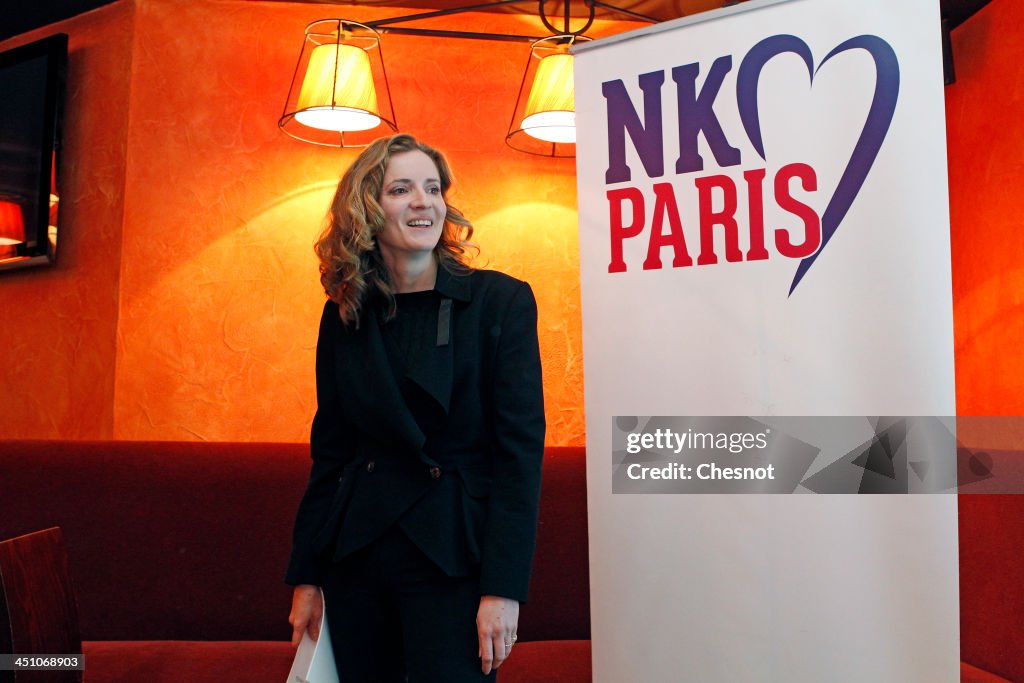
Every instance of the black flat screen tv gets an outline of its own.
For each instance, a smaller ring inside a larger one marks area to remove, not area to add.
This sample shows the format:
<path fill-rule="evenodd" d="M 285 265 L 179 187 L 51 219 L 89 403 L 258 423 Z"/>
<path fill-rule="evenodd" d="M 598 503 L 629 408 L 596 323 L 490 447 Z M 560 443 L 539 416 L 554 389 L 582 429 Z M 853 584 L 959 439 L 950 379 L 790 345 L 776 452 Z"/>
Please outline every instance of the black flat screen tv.
<path fill-rule="evenodd" d="M 58 230 L 59 199 L 58 166 L 67 59 L 67 34 L 57 34 L 0 54 L 0 270 L 53 263 L 56 257 Z"/>

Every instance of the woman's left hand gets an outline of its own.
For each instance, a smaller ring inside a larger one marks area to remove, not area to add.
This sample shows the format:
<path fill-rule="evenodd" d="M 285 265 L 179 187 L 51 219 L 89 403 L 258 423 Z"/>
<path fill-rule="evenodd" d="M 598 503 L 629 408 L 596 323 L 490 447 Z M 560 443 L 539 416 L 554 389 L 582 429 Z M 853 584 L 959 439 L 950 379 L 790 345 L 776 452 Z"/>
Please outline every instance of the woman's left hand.
<path fill-rule="evenodd" d="M 519 609 L 519 601 L 501 597 L 485 595 L 481 597 L 477 617 L 477 625 L 482 672 L 486 675 L 493 669 L 497 669 L 509 655 L 517 636 Z"/>

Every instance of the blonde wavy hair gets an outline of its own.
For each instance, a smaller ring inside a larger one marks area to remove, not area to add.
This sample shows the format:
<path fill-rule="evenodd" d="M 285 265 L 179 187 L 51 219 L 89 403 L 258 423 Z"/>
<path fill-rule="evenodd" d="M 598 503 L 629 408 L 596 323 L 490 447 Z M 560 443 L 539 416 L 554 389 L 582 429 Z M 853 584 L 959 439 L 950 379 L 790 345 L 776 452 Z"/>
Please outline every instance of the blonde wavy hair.
<path fill-rule="evenodd" d="M 385 214 L 379 202 L 385 171 L 392 155 L 418 150 L 430 157 L 437 167 L 440 176 L 441 190 L 447 209 L 441 236 L 434 252 L 440 266 L 453 273 L 470 273 L 468 251 L 476 248 L 469 242 L 473 233 L 472 225 L 459 210 L 448 202 L 447 195 L 454 178 L 447 162 L 439 151 L 424 144 L 406 133 L 393 136 L 376 140 L 365 149 L 342 176 L 330 208 L 328 224 L 315 244 L 315 250 L 320 262 L 320 279 L 328 297 L 338 304 L 340 317 L 347 324 L 358 326 L 361 311 L 371 293 L 376 292 L 383 296 L 386 308 L 386 319 L 393 318 L 396 309 L 392 283 L 375 238 L 385 225 Z"/>

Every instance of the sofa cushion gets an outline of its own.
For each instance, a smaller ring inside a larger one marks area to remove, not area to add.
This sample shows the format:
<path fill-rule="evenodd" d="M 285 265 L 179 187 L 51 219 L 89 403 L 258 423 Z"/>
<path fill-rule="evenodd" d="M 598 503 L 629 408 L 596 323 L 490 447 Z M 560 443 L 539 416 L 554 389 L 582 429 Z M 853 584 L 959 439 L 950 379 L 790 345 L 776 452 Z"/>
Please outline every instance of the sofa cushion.
<path fill-rule="evenodd" d="M 550 447 L 545 449 L 537 543 L 529 601 L 522 606 L 518 633 L 521 641 L 554 640 L 586 640 L 590 639 L 588 530 L 585 449 L 581 447 Z"/>
<path fill-rule="evenodd" d="M 1021 587 L 1024 571 L 1024 495 L 973 494 L 959 496 L 959 538 L 961 657 L 984 670 L 992 672 L 1013 681 L 1024 681 L 1024 592 Z"/>
<path fill-rule="evenodd" d="M 960 679 L 961 683 L 1012 683 L 1009 680 L 982 670 L 964 662 L 960 663 Z"/>
<path fill-rule="evenodd" d="M 269 683 L 285 683 L 294 655 L 294 648 L 287 642 L 247 641 L 167 641 L 83 641 L 83 653 L 85 664 L 83 683 L 255 683 L 265 681 Z"/>
<path fill-rule="evenodd" d="M 561 641 L 517 642 L 513 649 L 512 656 L 499 668 L 498 683 L 590 683 L 592 679 L 591 656 L 591 642 L 587 640 L 559 640 Z"/>
<path fill-rule="evenodd" d="M 239 641 L 87 641 L 82 644 L 85 663 L 84 683 L 240 683 L 284 683 L 289 672 L 295 649 L 288 642 Z M 517 643 L 512 657 L 500 668 L 500 683 L 589 683 L 592 679 L 589 641 L 546 641 L 533 643 Z"/>
<path fill-rule="evenodd" d="M 0 539 L 54 526 L 62 527 L 70 561 L 70 571 L 77 598 L 82 640 L 273 640 L 291 637 L 287 618 L 292 590 L 283 583 L 295 512 L 308 476 L 308 446 L 293 444 L 135 442 L 9 441 L 0 443 L 0 481 L 6 482 L 0 501 Z"/>

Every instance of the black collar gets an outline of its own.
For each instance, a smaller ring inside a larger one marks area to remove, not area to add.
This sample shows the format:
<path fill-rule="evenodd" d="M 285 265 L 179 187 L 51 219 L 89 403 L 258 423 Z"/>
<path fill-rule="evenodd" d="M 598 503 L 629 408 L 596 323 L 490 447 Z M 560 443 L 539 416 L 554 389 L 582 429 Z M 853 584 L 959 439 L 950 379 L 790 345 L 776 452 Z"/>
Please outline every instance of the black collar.
<path fill-rule="evenodd" d="M 454 274 L 448 271 L 443 265 L 439 264 L 435 284 L 435 289 L 440 293 L 442 297 L 449 298 L 463 302 L 468 302 L 471 298 L 470 273 L 462 274 Z"/>

